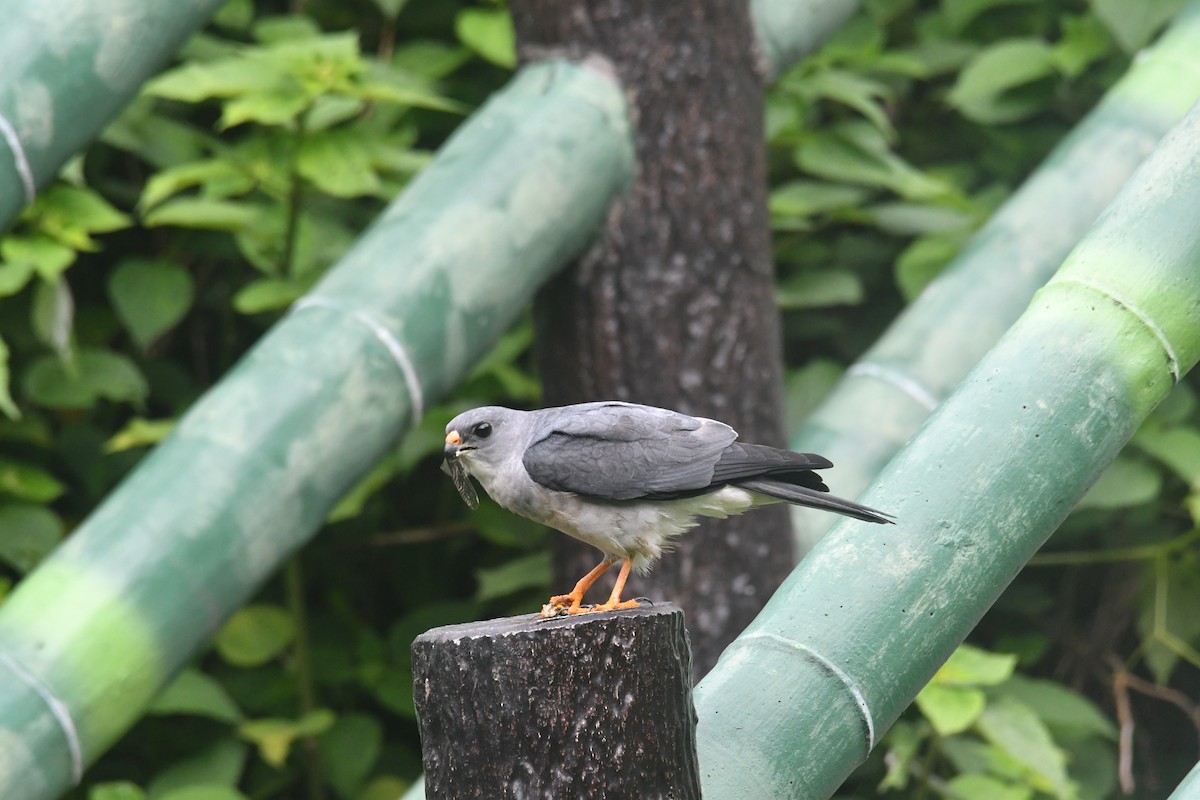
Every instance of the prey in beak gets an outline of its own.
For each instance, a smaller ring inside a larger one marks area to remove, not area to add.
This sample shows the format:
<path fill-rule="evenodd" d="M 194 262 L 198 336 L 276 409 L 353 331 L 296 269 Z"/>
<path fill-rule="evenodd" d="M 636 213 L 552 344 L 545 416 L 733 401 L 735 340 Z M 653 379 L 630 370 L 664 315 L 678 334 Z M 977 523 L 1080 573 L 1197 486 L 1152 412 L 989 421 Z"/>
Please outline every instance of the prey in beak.
<path fill-rule="evenodd" d="M 452 430 L 445 436 L 444 459 L 441 469 L 444 473 L 450 476 L 455 487 L 466 504 L 473 510 L 477 509 L 479 505 L 478 495 L 470 479 L 466 466 L 459 458 L 462 441 L 461 436 L 457 430 Z"/>

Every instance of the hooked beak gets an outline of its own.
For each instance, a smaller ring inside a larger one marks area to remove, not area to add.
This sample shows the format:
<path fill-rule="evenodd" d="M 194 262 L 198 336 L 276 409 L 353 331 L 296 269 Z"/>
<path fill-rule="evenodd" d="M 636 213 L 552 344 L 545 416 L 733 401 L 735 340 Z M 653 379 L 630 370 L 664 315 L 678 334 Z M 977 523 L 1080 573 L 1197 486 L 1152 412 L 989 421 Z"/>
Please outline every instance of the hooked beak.
<path fill-rule="evenodd" d="M 452 461 L 458 457 L 462 440 L 461 436 L 457 430 L 452 430 L 445 436 L 444 458 L 448 461 Z"/>

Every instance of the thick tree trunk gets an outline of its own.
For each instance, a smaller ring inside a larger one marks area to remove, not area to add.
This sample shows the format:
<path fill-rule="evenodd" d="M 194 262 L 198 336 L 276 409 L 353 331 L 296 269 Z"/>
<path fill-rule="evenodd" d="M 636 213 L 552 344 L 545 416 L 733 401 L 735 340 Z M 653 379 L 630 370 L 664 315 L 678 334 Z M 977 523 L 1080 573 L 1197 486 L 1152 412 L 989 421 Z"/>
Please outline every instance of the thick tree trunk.
<path fill-rule="evenodd" d="M 525 62 L 547 58 L 588 59 L 598 55 L 610 61 L 627 94 L 634 114 L 638 174 L 627 195 L 615 204 L 601 244 L 542 291 L 536 301 L 539 359 L 547 406 L 605 398 L 642 402 L 718 418 L 735 426 L 744 440 L 783 446 L 780 341 L 766 203 L 762 76 L 758 71 L 747 2 L 732 0 L 674 0 L 668 3 L 638 3 L 627 0 L 511 0 L 520 54 Z M 660 561 L 651 578 L 634 578 L 629 593 L 678 602 L 687 612 L 698 674 L 705 673 L 728 642 L 750 621 L 793 566 L 793 548 L 786 509 L 774 506 L 731 521 L 707 521 L 681 541 L 679 550 Z M 558 581 L 567 588 L 597 560 L 597 553 L 563 536 L 556 561 Z"/>

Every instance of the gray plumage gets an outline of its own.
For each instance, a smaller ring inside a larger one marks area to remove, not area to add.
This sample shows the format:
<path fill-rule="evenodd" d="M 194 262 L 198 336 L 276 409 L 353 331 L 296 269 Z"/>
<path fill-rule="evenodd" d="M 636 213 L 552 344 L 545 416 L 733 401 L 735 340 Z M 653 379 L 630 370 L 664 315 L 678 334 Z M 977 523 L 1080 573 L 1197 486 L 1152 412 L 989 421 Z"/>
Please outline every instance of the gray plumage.
<path fill-rule="evenodd" d="M 738 442 L 736 432 L 725 423 L 654 407 L 618 402 L 595 402 L 528 412 L 498 407 L 476 408 L 459 415 L 447 425 L 446 466 L 458 483 L 471 474 L 497 503 L 513 512 L 555 528 L 602 550 L 609 562 L 628 559 L 639 572 L 645 572 L 678 535 L 696 524 L 696 516 L 724 518 L 766 503 L 785 501 L 879 523 L 891 523 L 887 514 L 832 495 L 815 471 L 833 466 L 821 456 Z"/>

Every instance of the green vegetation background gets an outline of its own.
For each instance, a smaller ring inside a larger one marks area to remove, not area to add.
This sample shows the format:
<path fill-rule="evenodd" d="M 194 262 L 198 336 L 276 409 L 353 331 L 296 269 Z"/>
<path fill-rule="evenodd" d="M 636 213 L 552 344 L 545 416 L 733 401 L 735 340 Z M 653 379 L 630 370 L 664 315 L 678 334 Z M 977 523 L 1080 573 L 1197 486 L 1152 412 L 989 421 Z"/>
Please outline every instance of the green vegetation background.
<path fill-rule="evenodd" d="M 512 32 L 503 6 L 427 0 L 230 0 L 213 21 L 0 240 L 0 603 L 13 585 L 76 526 L 182 414 L 347 248 L 471 110 L 506 82 L 514 66 Z M 793 426 L 1115 80 L 1181 4 L 1177 1 L 872 0 L 820 53 L 785 74 L 769 91 L 767 129 L 774 234 Z M 414 635 L 437 624 L 530 611 L 550 592 L 547 533 L 488 504 L 469 515 L 438 468 L 442 426 L 455 411 L 481 403 L 538 404 L 528 319 L 511 330 L 449 402 L 437 408 L 336 508 L 322 534 L 228 624 L 131 733 L 93 767 L 72 797 L 91 800 L 392 799 L 421 772 L 412 703 L 409 646 Z M 1027 570 L 843 790 L 847 796 L 1008 798 L 1116 796 L 1119 772 L 1145 797 L 1165 796 L 1196 759 L 1200 709 L 1200 601 L 1194 480 L 1200 473 L 1200 418 L 1194 393 L 1186 383 L 1173 393 L 1049 545 L 1058 552 Z M 1133 745 L 1121 744 L 1119 729 L 1137 722 Z"/>

